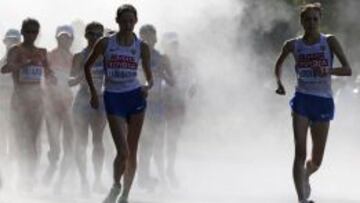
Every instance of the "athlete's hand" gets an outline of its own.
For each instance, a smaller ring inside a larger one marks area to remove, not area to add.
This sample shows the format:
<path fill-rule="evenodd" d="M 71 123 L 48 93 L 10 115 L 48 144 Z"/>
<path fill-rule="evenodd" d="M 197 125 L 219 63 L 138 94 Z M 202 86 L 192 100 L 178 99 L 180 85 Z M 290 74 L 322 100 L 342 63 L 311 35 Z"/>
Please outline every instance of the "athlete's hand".
<path fill-rule="evenodd" d="M 90 103 L 91 107 L 95 109 L 98 109 L 99 105 L 99 101 L 97 95 L 92 94 L 91 96 Z"/>
<path fill-rule="evenodd" d="M 148 94 L 148 92 L 150 88 L 148 85 L 145 85 L 141 87 L 141 92 L 144 98 L 147 98 Z"/>
<path fill-rule="evenodd" d="M 319 77 L 324 77 L 328 75 L 329 73 L 329 69 L 326 67 L 316 66 L 318 67 L 314 67 L 313 69 L 316 75 L 321 76 Z"/>
<path fill-rule="evenodd" d="M 275 92 L 280 95 L 285 95 L 286 93 L 285 89 L 281 82 L 278 82 L 277 84 L 278 86 Z"/>
<path fill-rule="evenodd" d="M 72 77 L 68 80 L 68 84 L 71 88 L 72 87 L 80 83 L 81 82 L 83 78 L 81 77 Z"/>
<path fill-rule="evenodd" d="M 49 82 L 53 85 L 57 85 L 58 81 L 57 77 L 55 75 L 51 74 L 49 77 Z"/>

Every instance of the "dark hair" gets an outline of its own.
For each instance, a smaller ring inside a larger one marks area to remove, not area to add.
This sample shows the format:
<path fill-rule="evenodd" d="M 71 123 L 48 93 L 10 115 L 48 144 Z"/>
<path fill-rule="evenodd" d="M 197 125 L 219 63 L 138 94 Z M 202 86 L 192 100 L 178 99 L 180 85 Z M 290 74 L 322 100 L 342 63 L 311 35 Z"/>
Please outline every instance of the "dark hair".
<path fill-rule="evenodd" d="M 135 16 L 136 20 L 137 18 L 137 11 L 135 7 L 130 4 L 124 4 L 118 8 L 117 11 L 117 15 L 116 17 L 117 19 L 121 17 L 121 15 L 125 12 L 132 12 Z"/>
<path fill-rule="evenodd" d="M 302 6 L 301 7 L 300 17 L 302 21 L 304 17 L 307 12 L 311 10 L 315 10 L 315 11 L 319 12 L 321 18 L 322 12 L 322 8 L 320 3 L 316 2 L 317 3 L 312 3 L 306 4 Z"/>
<path fill-rule="evenodd" d="M 142 34 L 146 34 L 144 33 L 148 32 L 156 33 L 156 30 L 154 26 L 150 24 L 146 24 L 142 26 L 139 31 L 141 35 Z"/>
<path fill-rule="evenodd" d="M 103 31 L 104 31 L 104 27 L 101 23 L 94 21 L 86 25 L 85 29 L 85 33 L 89 32 L 91 29 L 95 28 L 99 28 Z"/>
<path fill-rule="evenodd" d="M 33 25 L 36 27 L 38 28 L 36 29 L 40 29 L 40 24 L 36 19 L 30 18 L 25 18 L 27 19 L 23 20 L 21 30 L 23 30 L 26 26 Z"/>

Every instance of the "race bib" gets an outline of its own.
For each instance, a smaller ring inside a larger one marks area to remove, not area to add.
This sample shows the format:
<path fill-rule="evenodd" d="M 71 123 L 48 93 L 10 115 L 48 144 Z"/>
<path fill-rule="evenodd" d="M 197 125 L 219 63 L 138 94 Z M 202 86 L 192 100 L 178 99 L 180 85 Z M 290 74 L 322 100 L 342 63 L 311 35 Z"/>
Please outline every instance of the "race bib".
<path fill-rule="evenodd" d="M 19 74 L 19 78 L 20 82 L 40 82 L 41 80 L 43 69 L 43 67 L 42 66 L 30 65 L 26 67 L 20 69 Z"/>
<path fill-rule="evenodd" d="M 91 68 L 91 72 L 92 78 L 95 83 L 102 83 L 104 76 L 104 70 L 102 66 L 95 66 Z"/>
<path fill-rule="evenodd" d="M 310 68 L 303 68 L 299 70 L 298 73 L 298 78 L 305 81 L 311 81 L 316 77 L 314 71 Z"/>
<path fill-rule="evenodd" d="M 112 68 L 108 68 L 107 71 L 107 76 L 111 81 L 118 82 L 125 82 L 134 80 L 137 76 L 137 70 L 126 69 Z"/>

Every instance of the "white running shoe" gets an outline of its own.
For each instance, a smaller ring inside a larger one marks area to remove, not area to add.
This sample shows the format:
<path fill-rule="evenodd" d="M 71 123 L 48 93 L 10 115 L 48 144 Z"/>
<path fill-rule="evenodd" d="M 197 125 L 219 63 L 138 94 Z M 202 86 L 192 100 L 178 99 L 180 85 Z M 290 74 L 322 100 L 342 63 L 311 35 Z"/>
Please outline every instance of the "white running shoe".
<path fill-rule="evenodd" d="M 118 201 L 117 203 L 128 203 L 128 201 L 126 197 L 121 196 Z"/>
<path fill-rule="evenodd" d="M 116 185 L 114 184 L 111 189 L 109 193 L 103 202 L 104 203 L 115 203 L 119 194 L 120 194 L 121 188 L 121 186 L 120 185 Z"/>
<path fill-rule="evenodd" d="M 316 203 L 314 201 L 310 200 L 303 200 L 299 201 L 299 203 Z"/>

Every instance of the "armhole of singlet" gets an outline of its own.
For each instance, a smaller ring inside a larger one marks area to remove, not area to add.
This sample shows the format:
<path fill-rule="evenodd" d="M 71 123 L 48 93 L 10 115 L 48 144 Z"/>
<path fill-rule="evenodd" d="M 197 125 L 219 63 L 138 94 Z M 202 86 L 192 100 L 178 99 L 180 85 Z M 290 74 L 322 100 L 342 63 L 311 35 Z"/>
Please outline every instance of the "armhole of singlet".
<path fill-rule="evenodd" d="M 138 47 L 135 47 L 139 50 L 139 54 L 138 58 L 139 56 L 139 61 L 143 60 L 142 59 L 142 52 L 143 48 L 142 50 L 143 43 L 146 43 L 144 41 L 138 38 L 137 39 L 136 46 Z"/>
<path fill-rule="evenodd" d="M 299 44 L 299 43 L 301 40 L 301 38 L 299 37 L 297 37 L 293 39 L 292 42 L 293 43 L 292 48 L 293 48 L 292 52 L 295 58 L 297 58 L 298 54 L 298 50 L 297 52 Z"/>
<path fill-rule="evenodd" d="M 105 65 L 107 53 L 109 52 L 109 50 L 111 47 L 113 43 L 112 41 L 114 40 L 114 36 L 117 34 L 114 34 L 112 35 L 108 37 L 107 36 L 107 41 L 105 50 L 102 56 L 102 62 L 104 70 L 105 72 L 106 70 L 106 65 Z"/>
<path fill-rule="evenodd" d="M 114 42 L 114 38 L 115 34 L 113 35 L 112 35 L 108 37 L 107 36 L 107 41 L 105 50 L 103 55 L 105 56 L 108 52 L 108 51 L 110 48 L 114 43 L 113 40 Z"/>

